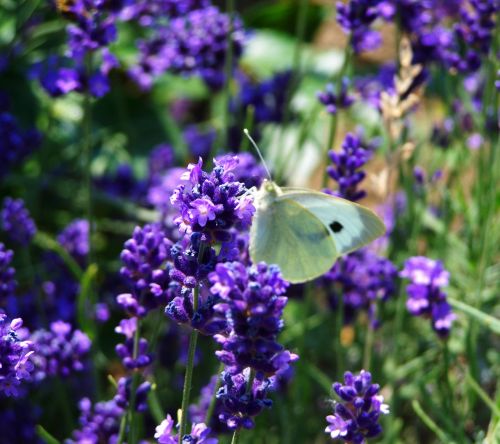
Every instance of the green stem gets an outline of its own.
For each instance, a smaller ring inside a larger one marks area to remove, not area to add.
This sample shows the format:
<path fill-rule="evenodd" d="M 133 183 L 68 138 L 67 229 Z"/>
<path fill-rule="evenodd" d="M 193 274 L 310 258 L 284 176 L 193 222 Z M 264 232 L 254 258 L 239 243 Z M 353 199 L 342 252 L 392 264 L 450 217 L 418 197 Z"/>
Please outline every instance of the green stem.
<path fill-rule="evenodd" d="M 364 347 L 363 364 L 363 369 L 369 371 L 371 366 L 372 351 L 373 347 L 374 339 L 374 329 L 370 324 L 369 320 L 367 325 L 365 343 Z"/>
<path fill-rule="evenodd" d="M 229 17 L 229 36 L 227 40 L 228 44 L 225 56 L 225 63 L 224 70 L 225 78 L 224 93 L 223 116 L 223 127 L 221 133 L 221 148 L 226 150 L 229 137 L 230 121 L 230 113 L 231 89 L 233 69 L 233 34 L 234 24 L 235 0 L 226 0 L 226 12 Z"/>
<path fill-rule="evenodd" d="M 336 332 L 335 337 L 336 345 L 335 355 L 337 359 L 337 374 L 339 378 L 342 377 L 344 369 L 344 352 L 342 344 L 341 336 L 344 322 L 344 300 L 343 295 L 338 295 L 338 304 L 335 323 L 336 323 Z"/>
<path fill-rule="evenodd" d="M 190 335 L 188 355 L 185 373 L 183 392 L 181 408 L 181 420 L 178 444 L 182 444 L 182 437 L 187 433 L 188 417 L 187 412 L 189 404 L 191 388 L 192 388 L 192 380 L 194 365 L 194 360 L 199 332 L 193 328 Z M 199 296 L 199 286 L 196 286 L 194 290 L 193 301 L 193 309 L 195 313 L 198 308 Z"/>
<path fill-rule="evenodd" d="M 231 442 L 231 444 L 238 444 L 240 436 L 240 429 L 238 429 L 234 431 L 233 436 Z"/>
<path fill-rule="evenodd" d="M 92 196 L 91 168 L 92 152 L 91 128 L 92 114 L 92 106 L 89 88 L 87 87 L 84 94 L 83 115 L 82 129 L 83 131 L 83 144 L 82 153 L 83 159 L 84 179 L 86 215 L 89 225 L 89 263 L 93 263 L 93 236 L 94 228 L 93 219 Z M 85 67 L 87 78 L 89 78 L 92 70 L 92 59 L 90 54 L 87 54 L 85 61 Z"/>
<path fill-rule="evenodd" d="M 351 62 L 353 54 L 352 47 L 349 40 L 344 50 L 344 58 L 342 66 L 340 71 L 338 74 L 335 85 L 335 93 L 339 98 L 342 87 L 342 81 L 347 72 Z M 332 149 L 336 134 L 338 125 L 339 114 L 339 108 L 336 114 L 332 114 L 330 121 L 329 133 L 327 143 L 325 149 L 324 158 L 327 158 L 328 151 Z M 328 175 L 325 168 L 323 176 L 322 188 L 326 188 L 328 180 Z"/>

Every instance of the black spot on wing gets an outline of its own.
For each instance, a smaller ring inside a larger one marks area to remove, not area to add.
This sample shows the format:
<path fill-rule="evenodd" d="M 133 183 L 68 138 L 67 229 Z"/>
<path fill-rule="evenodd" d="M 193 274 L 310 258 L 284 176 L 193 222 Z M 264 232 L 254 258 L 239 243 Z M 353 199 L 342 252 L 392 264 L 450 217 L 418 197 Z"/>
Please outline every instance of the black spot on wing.
<path fill-rule="evenodd" d="M 333 221 L 329 226 L 334 233 L 338 233 L 339 232 L 344 228 L 342 224 L 336 221 Z"/>

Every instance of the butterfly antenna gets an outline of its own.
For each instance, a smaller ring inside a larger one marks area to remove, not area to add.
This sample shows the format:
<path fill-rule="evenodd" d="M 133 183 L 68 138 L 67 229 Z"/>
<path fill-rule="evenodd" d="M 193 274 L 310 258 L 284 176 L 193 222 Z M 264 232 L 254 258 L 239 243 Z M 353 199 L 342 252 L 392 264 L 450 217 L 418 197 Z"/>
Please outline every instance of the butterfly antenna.
<path fill-rule="evenodd" d="M 272 181 L 272 177 L 270 172 L 258 146 L 254 140 L 250 135 L 248 130 L 245 128 L 243 131 L 247 138 L 248 138 L 255 149 L 265 169 L 270 181 Z"/>

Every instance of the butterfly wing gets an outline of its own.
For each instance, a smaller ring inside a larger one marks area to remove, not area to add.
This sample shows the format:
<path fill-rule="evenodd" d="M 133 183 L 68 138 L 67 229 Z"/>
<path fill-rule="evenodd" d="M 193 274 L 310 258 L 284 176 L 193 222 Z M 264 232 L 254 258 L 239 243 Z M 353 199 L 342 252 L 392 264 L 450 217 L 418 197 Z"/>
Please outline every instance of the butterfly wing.
<path fill-rule="evenodd" d="M 320 219 L 297 200 L 281 197 L 274 199 L 267 205 L 257 207 L 250 233 L 250 255 L 253 262 L 257 263 L 263 261 L 269 264 L 275 264 L 279 265 L 284 278 L 293 283 L 305 282 L 326 273 L 332 266 L 338 256 L 334 240 L 329 230 Z"/>
<path fill-rule="evenodd" d="M 281 188 L 282 194 L 276 199 L 292 200 L 315 215 L 329 230 L 335 242 L 337 254 L 342 255 L 355 250 L 371 242 L 385 233 L 385 227 L 382 221 L 374 212 L 367 208 L 344 199 L 323 193 L 305 189 L 295 188 Z"/>

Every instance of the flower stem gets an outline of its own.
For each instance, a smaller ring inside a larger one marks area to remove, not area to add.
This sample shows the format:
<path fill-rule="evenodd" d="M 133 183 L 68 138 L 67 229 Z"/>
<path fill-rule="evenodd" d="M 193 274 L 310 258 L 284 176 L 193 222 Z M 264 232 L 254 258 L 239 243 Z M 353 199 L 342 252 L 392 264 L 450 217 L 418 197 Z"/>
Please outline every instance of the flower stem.
<path fill-rule="evenodd" d="M 370 321 L 368 321 L 366 332 L 365 342 L 364 346 L 363 365 L 363 369 L 370 371 L 371 363 L 372 353 L 374 338 L 374 328 L 370 325 Z"/>
<path fill-rule="evenodd" d="M 240 429 L 238 429 L 234 431 L 233 436 L 231 442 L 231 444 L 238 444 L 240 435 Z"/>
<path fill-rule="evenodd" d="M 234 24 L 235 0 L 226 0 L 226 11 L 229 17 L 229 31 L 228 44 L 225 56 L 224 77 L 225 75 L 224 93 L 223 116 L 223 126 L 220 139 L 221 143 L 220 147 L 223 149 L 227 148 L 229 138 L 230 120 L 231 85 L 233 70 L 233 38 Z"/>
<path fill-rule="evenodd" d="M 84 175 L 85 203 L 86 207 L 85 211 L 89 226 L 89 263 L 93 263 L 93 236 L 94 228 L 93 219 L 92 196 L 91 170 L 92 150 L 91 129 L 92 113 L 91 98 L 89 89 L 87 85 L 84 95 L 82 128 L 83 132 L 83 146 L 82 150 Z M 87 79 L 89 79 L 92 68 L 92 59 L 90 54 L 87 54 L 85 61 L 85 67 Z"/>
<path fill-rule="evenodd" d="M 192 383 L 192 378 L 194 366 L 194 361 L 198 336 L 199 334 L 197 330 L 193 329 L 190 334 L 188 355 L 185 373 L 181 411 L 181 419 L 179 437 L 179 444 L 182 444 L 182 437 L 187 433 L 188 417 L 187 412 L 189 404 L 189 401 Z M 199 296 L 199 286 L 196 286 L 194 290 L 193 299 L 193 308 L 195 312 L 198 308 Z"/>
<path fill-rule="evenodd" d="M 342 66 L 338 74 L 335 85 L 335 93 L 339 98 L 341 93 L 342 85 L 342 81 L 347 72 L 352 60 L 353 53 L 351 45 L 349 40 L 345 48 L 344 53 L 344 58 Z M 324 158 L 327 159 L 328 151 L 332 149 L 335 138 L 337 131 L 339 116 L 338 117 L 339 109 L 337 112 L 331 116 L 330 123 L 328 139 L 326 145 Z M 322 186 L 324 189 L 327 185 L 328 181 L 328 175 L 325 168 L 324 170 Z"/>

